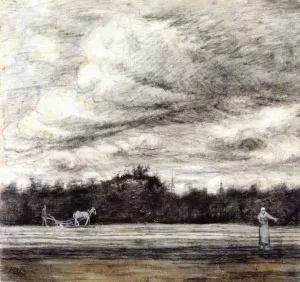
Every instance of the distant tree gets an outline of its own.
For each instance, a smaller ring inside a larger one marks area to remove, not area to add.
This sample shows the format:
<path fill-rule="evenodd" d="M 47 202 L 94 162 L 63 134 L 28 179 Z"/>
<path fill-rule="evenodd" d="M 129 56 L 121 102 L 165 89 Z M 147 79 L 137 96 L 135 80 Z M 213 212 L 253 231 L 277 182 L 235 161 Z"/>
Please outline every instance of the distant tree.
<path fill-rule="evenodd" d="M 133 167 L 132 172 L 133 176 L 137 178 L 138 179 L 142 179 L 147 177 L 147 174 L 150 169 L 150 167 L 148 166 L 138 165 L 135 167 Z"/>
<path fill-rule="evenodd" d="M 93 206 L 97 211 L 97 215 L 92 217 L 91 221 L 95 223 L 124 222 L 154 222 L 177 223 L 216 223 L 237 222 L 253 224 L 257 224 L 257 215 L 262 206 L 279 219 L 279 223 L 283 225 L 298 225 L 300 218 L 300 187 L 290 189 L 284 184 L 277 185 L 268 190 L 262 191 L 255 184 L 245 189 L 230 187 L 226 189 L 219 189 L 216 194 L 207 193 L 207 189 L 200 189 L 192 188 L 182 196 L 180 196 L 169 190 L 167 186 L 158 175 L 150 175 L 148 166 L 138 165 L 130 170 L 117 175 L 110 180 L 98 182 L 93 178 L 85 182 L 70 182 L 66 185 L 58 180 L 52 186 L 32 178 L 27 189 L 19 191 L 15 183 L 11 183 L 1 191 L 0 222 L 7 225 L 16 224 L 41 224 L 41 209 L 46 203 L 48 213 L 59 219 L 69 219 L 75 210 L 87 210 Z"/>
<path fill-rule="evenodd" d="M 1 196 L 1 202 L 0 217 L 1 223 L 9 225 L 14 224 L 22 224 L 23 222 L 23 217 L 24 203 L 24 199 L 22 199 L 21 195 L 17 188 L 17 186 L 15 182 L 13 182 L 10 184 L 2 191 Z"/>

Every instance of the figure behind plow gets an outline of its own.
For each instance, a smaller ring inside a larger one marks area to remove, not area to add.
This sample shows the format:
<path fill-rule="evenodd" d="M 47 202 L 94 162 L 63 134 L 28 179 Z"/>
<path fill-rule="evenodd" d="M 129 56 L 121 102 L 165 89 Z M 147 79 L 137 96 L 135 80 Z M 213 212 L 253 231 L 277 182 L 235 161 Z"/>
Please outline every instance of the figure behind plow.
<path fill-rule="evenodd" d="M 47 215 L 46 206 L 45 204 L 42 210 L 42 226 L 45 226 L 43 225 L 47 226 Z"/>

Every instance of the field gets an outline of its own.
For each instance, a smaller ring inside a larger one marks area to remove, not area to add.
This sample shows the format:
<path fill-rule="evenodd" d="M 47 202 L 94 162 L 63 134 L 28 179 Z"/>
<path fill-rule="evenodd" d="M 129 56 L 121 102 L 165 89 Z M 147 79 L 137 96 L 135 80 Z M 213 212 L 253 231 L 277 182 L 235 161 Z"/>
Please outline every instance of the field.
<path fill-rule="evenodd" d="M 219 224 L 201 225 L 125 224 L 123 225 L 106 225 L 75 228 L 26 226 L 22 227 L 1 227 L 1 281 L 121 281 L 136 282 L 170 281 L 300 281 L 300 228 L 276 227 L 271 227 L 271 251 L 258 251 L 258 228 L 254 226 Z"/>

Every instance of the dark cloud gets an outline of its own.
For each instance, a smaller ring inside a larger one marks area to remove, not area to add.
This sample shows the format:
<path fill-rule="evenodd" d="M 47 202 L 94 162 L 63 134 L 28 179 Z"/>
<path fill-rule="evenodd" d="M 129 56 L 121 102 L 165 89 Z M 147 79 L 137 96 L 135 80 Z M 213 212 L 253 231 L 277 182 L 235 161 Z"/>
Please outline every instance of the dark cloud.
<path fill-rule="evenodd" d="M 285 3 L 281 5 L 265 1 L 251 3 L 235 1 L 224 2 L 206 1 L 194 1 L 188 5 L 185 1 L 164 2 L 154 1 L 146 5 L 139 2 L 127 3 L 92 1 L 77 1 L 52 1 L 35 5 L 31 0 L 23 4 L 14 4 L 14 9 L 10 14 L 4 34 L 5 44 L 4 60 L 6 65 L 4 76 L 6 96 L 5 109 L 5 156 L 8 165 L 13 169 L 26 159 L 27 169 L 24 175 L 36 171 L 36 161 L 38 157 L 43 159 L 41 178 L 49 172 L 64 172 L 63 178 L 86 177 L 85 172 L 105 171 L 109 174 L 113 174 L 116 161 L 121 166 L 127 163 L 149 162 L 164 172 L 179 163 L 196 167 L 191 173 L 196 177 L 199 163 L 215 172 L 202 177 L 205 184 L 208 178 L 240 170 L 243 162 L 247 162 L 249 178 L 253 177 L 258 162 L 268 166 L 267 173 L 273 174 L 273 163 L 295 161 L 300 153 L 297 127 L 299 123 L 296 117 L 298 113 L 300 77 L 299 19 L 300 13 L 294 4 Z M 17 175 L 23 175 L 19 169 Z"/>
<path fill-rule="evenodd" d="M 265 142 L 260 139 L 256 138 L 247 138 L 243 140 L 242 139 L 238 146 L 239 149 L 245 151 L 245 152 L 252 151 L 265 148 L 266 146 Z"/>

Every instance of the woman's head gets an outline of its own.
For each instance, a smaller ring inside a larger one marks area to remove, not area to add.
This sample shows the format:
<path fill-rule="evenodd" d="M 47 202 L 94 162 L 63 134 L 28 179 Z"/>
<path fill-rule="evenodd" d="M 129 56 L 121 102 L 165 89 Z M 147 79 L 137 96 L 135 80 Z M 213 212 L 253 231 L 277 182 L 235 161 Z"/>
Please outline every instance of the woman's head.
<path fill-rule="evenodd" d="M 262 214 L 263 212 L 264 214 L 266 210 L 263 206 L 261 209 Z"/>

